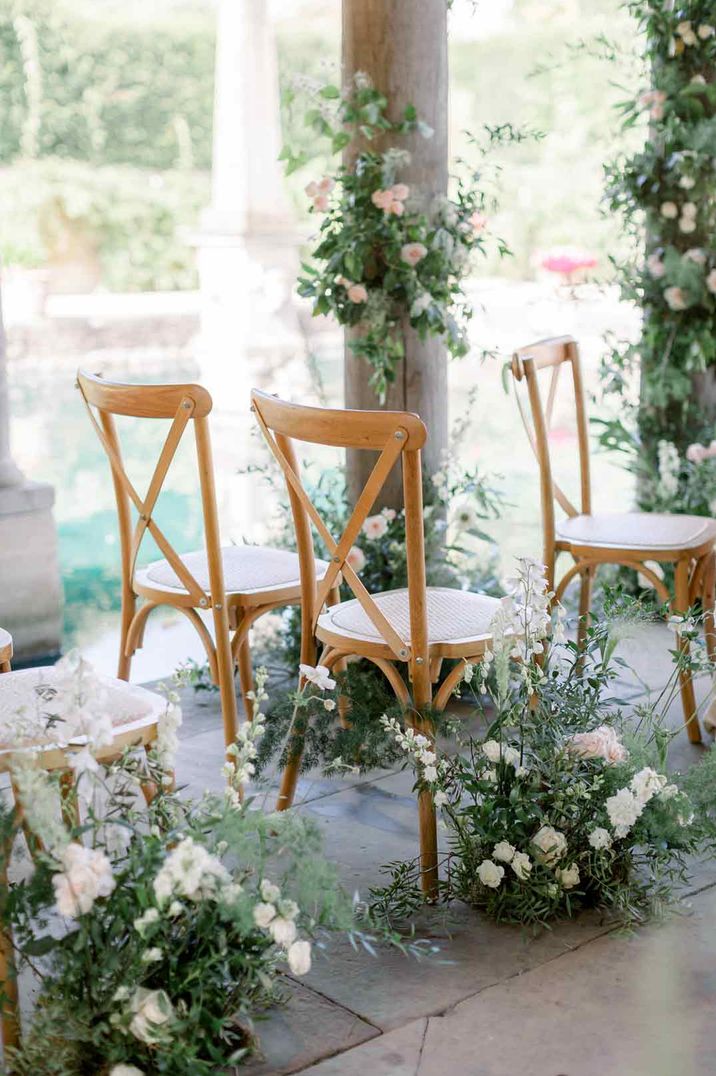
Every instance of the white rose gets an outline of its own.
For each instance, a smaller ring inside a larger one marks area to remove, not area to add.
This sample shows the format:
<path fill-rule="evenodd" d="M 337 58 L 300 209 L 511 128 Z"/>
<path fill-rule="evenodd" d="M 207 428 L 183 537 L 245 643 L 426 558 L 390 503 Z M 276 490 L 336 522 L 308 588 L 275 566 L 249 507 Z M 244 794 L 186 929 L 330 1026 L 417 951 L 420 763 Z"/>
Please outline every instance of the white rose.
<path fill-rule="evenodd" d="M 706 287 L 712 294 L 716 294 L 716 268 L 710 271 L 706 278 Z"/>
<path fill-rule="evenodd" d="M 503 747 L 503 762 L 516 768 L 520 765 L 520 752 L 516 749 L 510 746 Z"/>
<path fill-rule="evenodd" d="M 448 797 L 446 793 L 442 790 L 438 790 L 434 795 L 434 803 L 436 808 L 440 808 L 444 806 L 448 803 Z"/>
<path fill-rule="evenodd" d="M 543 825 L 532 839 L 532 843 L 539 849 L 541 861 L 549 866 L 560 860 L 564 855 L 567 849 L 567 841 L 564 834 L 548 825 Z"/>
<path fill-rule="evenodd" d="M 646 804 L 651 798 L 662 790 L 667 785 L 667 778 L 649 767 L 646 767 L 633 776 L 630 786 L 635 796 L 641 803 Z"/>
<path fill-rule="evenodd" d="M 503 862 L 510 863 L 515 856 L 516 848 L 506 841 L 500 841 L 495 846 L 493 850 L 493 857 L 498 860 Z"/>
<path fill-rule="evenodd" d="M 287 948 L 295 941 L 297 933 L 297 929 L 294 921 L 280 916 L 272 919 L 269 925 L 269 929 L 276 944 L 281 946 Z"/>
<path fill-rule="evenodd" d="M 167 994 L 162 990 L 149 990 L 140 987 L 134 993 L 131 1005 L 134 1015 L 129 1026 L 130 1032 L 139 1040 L 149 1045 L 153 1045 L 165 1039 L 169 1035 L 168 1023 L 173 1020 L 174 1012 L 172 1004 Z"/>
<path fill-rule="evenodd" d="M 132 1065 L 121 1064 L 114 1065 L 110 1071 L 109 1076 L 144 1076 L 143 1071 Z"/>
<path fill-rule="evenodd" d="M 62 856 L 63 873 L 54 874 L 52 879 L 58 911 L 65 918 L 75 918 L 90 911 L 98 897 L 109 896 L 115 887 L 115 883 L 110 862 L 103 852 L 86 848 L 78 843 L 71 843 L 65 849 Z"/>
<path fill-rule="evenodd" d="M 499 762 L 501 757 L 501 746 L 499 742 L 494 740 L 488 740 L 482 744 L 482 750 L 483 752 L 490 762 L 495 763 Z"/>
<path fill-rule="evenodd" d="M 276 915 L 276 909 L 273 904 L 260 902 L 255 905 L 253 912 L 253 918 L 256 925 L 261 929 L 267 929 L 269 925 Z"/>
<path fill-rule="evenodd" d="M 556 868 L 555 875 L 558 881 L 564 889 L 571 889 L 578 885 L 580 880 L 579 870 L 576 863 L 566 868 Z"/>
<path fill-rule="evenodd" d="M 437 780 L 438 774 L 436 767 L 431 765 L 429 765 L 424 767 L 423 772 L 423 777 L 425 781 L 429 783 L 433 783 Z"/>
<path fill-rule="evenodd" d="M 677 205 L 672 201 L 665 201 L 660 208 L 661 215 L 667 219 L 675 219 L 678 217 L 679 213 Z"/>
<path fill-rule="evenodd" d="M 598 850 L 606 850 L 611 848 L 612 842 L 611 836 L 607 830 L 602 827 L 596 827 L 589 835 L 588 842 L 593 849 Z"/>
<path fill-rule="evenodd" d="M 479 878 L 482 884 L 489 888 L 499 888 L 505 873 L 504 868 L 489 859 L 485 859 L 478 867 L 477 872 Z"/>
<path fill-rule="evenodd" d="M 687 190 L 693 189 L 696 181 L 693 177 L 689 176 L 684 176 L 679 180 L 679 185 L 682 189 Z"/>
<path fill-rule="evenodd" d="M 708 39 L 716 34 L 716 27 L 709 24 L 700 24 L 697 30 L 698 37 L 703 40 L 707 40 Z"/>
<path fill-rule="evenodd" d="M 682 233 L 687 234 L 693 233 L 697 227 L 695 218 L 693 217 L 682 216 L 679 220 L 679 228 Z"/>
<path fill-rule="evenodd" d="M 299 976 L 307 974 L 311 967 L 311 947 L 309 942 L 305 940 L 299 940 L 292 943 L 288 950 L 287 956 L 289 967 L 292 973 Z"/>
<path fill-rule="evenodd" d="M 527 879 L 531 873 L 533 864 L 530 858 L 526 853 L 517 851 L 512 859 L 511 866 L 518 878 L 523 881 Z"/>
<path fill-rule="evenodd" d="M 280 888 L 268 879 L 263 879 L 260 886 L 260 891 L 263 901 L 274 905 L 280 898 L 281 893 Z"/>

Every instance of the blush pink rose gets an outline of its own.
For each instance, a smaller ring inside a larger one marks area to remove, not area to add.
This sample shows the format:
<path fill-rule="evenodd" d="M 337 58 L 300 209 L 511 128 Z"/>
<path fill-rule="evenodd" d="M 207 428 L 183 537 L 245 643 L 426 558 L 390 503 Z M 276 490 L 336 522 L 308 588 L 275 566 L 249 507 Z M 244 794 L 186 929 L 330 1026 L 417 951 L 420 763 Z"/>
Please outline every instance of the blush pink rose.
<path fill-rule="evenodd" d="M 364 285 L 360 284 L 352 284 L 347 290 L 347 294 L 350 301 L 357 304 L 366 302 L 368 297 L 367 291 Z"/>
<path fill-rule="evenodd" d="M 474 232 L 478 234 L 484 230 L 487 224 L 487 217 L 483 214 L 477 211 L 476 211 L 470 216 L 469 220 Z"/>
<path fill-rule="evenodd" d="M 328 195 L 323 193 L 318 195 L 314 198 L 313 203 L 314 209 L 319 212 L 326 212 L 329 207 L 329 202 Z"/>
<path fill-rule="evenodd" d="M 366 560 L 365 555 L 359 547 L 353 545 L 348 553 L 345 561 L 348 566 L 358 573 L 365 567 Z"/>
<path fill-rule="evenodd" d="M 397 200 L 392 202 L 387 212 L 394 215 L 401 216 L 404 214 L 405 208 L 402 202 Z"/>
<path fill-rule="evenodd" d="M 401 249 L 401 259 L 409 265 L 414 267 L 427 255 L 427 249 L 422 243 L 416 242 L 412 242 L 404 245 Z"/>
<path fill-rule="evenodd" d="M 330 193 L 335 188 L 335 181 L 331 177 L 325 176 L 318 182 L 317 186 L 318 192 L 326 194 Z"/>
<path fill-rule="evenodd" d="M 394 200 L 393 194 L 391 190 L 387 190 L 377 189 L 371 196 L 372 203 L 378 208 L 388 212 Z"/>
<path fill-rule="evenodd" d="M 399 201 L 404 201 L 408 198 L 410 191 L 409 187 L 405 184 L 400 183 L 392 186 L 391 191 L 393 198 Z"/>
<path fill-rule="evenodd" d="M 570 753 L 581 758 L 602 758 L 611 765 L 624 761 L 627 757 L 627 750 L 620 741 L 614 729 L 606 725 L 602 725 L 590 732 L 574 734 L 567 742 L 567 748 Z"/>

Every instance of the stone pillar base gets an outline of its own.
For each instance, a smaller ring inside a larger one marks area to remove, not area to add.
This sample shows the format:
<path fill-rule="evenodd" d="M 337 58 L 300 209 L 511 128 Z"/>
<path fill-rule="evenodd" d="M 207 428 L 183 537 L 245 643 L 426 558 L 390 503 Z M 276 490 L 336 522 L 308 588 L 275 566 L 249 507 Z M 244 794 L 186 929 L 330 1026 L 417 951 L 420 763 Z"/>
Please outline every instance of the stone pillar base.
<path fill-rule="evenodd" d="M 60 652 L 62 595 L 59 572 L 56 533 L 53 517 L 54 490 L 49 484 L 24 481 L 19 484 L 0 488 L 0 625 L 13 635 L 16 662 L 57 656 Z"/>

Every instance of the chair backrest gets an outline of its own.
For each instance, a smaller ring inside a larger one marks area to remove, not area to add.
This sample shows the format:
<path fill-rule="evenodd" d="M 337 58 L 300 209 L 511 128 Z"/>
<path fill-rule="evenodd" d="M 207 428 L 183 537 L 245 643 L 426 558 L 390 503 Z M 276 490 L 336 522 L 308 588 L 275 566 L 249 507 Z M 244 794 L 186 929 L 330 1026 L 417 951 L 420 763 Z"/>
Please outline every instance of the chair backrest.
<path fill-rule="evenodd" d="M 91 421 L 110 462 L 118 514 L 122 567 L 123 587 L 131 589 L 138 555 L 144 536 L 149 533 L 197 606 L 205 608 L 213 602 L 224 602 L 224 589 L 210 436 L 207 417 L 212 408 L 212 399 L 207 390 L 195 384 L 157 385 L 113 382 L 80 370 L 77 375 L 77 383 Z M 207 594 L 188 569 L 153 517 L 154 509 L 182 438 L 190 422 L 194 427 L 211 595 Z M 172 420 L 145 495 L 139 494 L 127 475 L 114 419 L 115 415 Z M 132 506 L 136 509 L 137 519 L 132 528 Z"/>
<path fill-rule="evenodd" d="M 567 336 L 540 341 L 518 349 L 512 357 L 512 373 L 516 382 L 526 381 L 531 418 L 530 422 L 523 406 L 518 388 L 516 394 L 521 417 L 540 468 L 542 513 L 544 534 L 545 560 L 549 570 L 554 561 L 555 529 L 554 500 L 558 503 L 568 516 L 591 513 L 591 495 L 588 426 L 581 366 L 578 345 L 573 338 Z M 580 509 L 573 504 L 553 478 L 549 439 L 560 372 L 565 364 L 570 365 L 577 427 L 580 483 Z M 546 405 L 543 401 L 539 381 L 541 371 L 549 371 Z"/>
<path fill-rule="evenodd" d="M 302 585 L 302 615 L 312 632 L 325 602 L 341 574 L 376 629 L 397 658 L 425 663 L 427 659 L 427 619 L 421 464 L 421 449 L 428 433 L 418 415 L 403 412 L 335 410 L 292 404 L 254 389 L 252 393 L 252 407 L 264 436 L 285 477 L 295 524 Z M 406 528 L 406 544 L 410 626 L 410 641 L 403 639 L 381 611 L 346 558 L 390 473 L 399 460 L 402 464 Z M 358 499 L 342 535 L 334 538 L 303 486 L 294 445 L 296 441 L 306 443 L 379 452 L 378 459 Z M 311 523 L 323 540 L 331 559 L 323 581 L 316 581 Z"/>

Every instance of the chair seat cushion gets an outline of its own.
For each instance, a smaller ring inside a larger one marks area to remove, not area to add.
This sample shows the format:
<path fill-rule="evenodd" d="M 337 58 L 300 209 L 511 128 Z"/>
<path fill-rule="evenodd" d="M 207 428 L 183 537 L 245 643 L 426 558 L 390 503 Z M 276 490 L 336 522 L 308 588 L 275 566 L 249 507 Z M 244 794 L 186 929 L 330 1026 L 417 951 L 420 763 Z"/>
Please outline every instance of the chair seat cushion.
<path fill-rule="evenodd" d="M 427 595 L 428 641 L 430 645 L 489 637 L 491 622 L 500 604 L 499 599 L 485 595 L 448 588 L 428 587 Z M 353 599 L 334 606 L 321 615 L 318 622 L 319 627 L 357 640 L 383 642 L 383 638 L 357 600 Z M 407 588 L 372 595 L 374 602 L 406 644 L 410 644 L 409 602 Z"/>
<path fill-rule="evenodd" d="M 580 515 L 560 521 L 556 527 L 557 540 L 587 546 L 621 548 L 625 549 L 672 550 L 688 549 L 716 539 L 716 520 L 699 516 L 658 513 L 625 513 L 619 514 Z"/>
<path fill-rule="evenodd" d="M 300 587 L 300 575 L 298 555 L 287 550 L 247 545 L 239 545 L 221 548 L 226 593 L 239 593 L 244 594 L 277 588 Z M 159 560 L 149 565 L 144 574 L 145 580 L 160 587 L 185 592 L 184 587 L 171 565 L 165 560 Z M 201 588 L 206 591 L 210 590 L 207 556 L 205 551 L 196 551 L 183 555 L 181 559 Z M 316 578 L 322 578 L 329 566 L 324 561 L 316 560 Z"/>
<path fill-rule="evenodd" d="M 56 694 L 53 682 L 56 676 L 55 668 L 50 666 L 14 671 L 0 675 L 0 751 L 32 746 L 59 745 L 80 741 L 62 735 L 62 721 L 53 720 L 57 713 L 57 706 L 52 704 Z M 104 714 L 108 714 L 114 727 L 123 727 L 138 721 L 149 723 L 158 721 L 167 709 L 167 699 L 136 685 L 131 685 L 123 681 L 93 673 L 93 677 L 102 687 L 101 702 Z"/>

